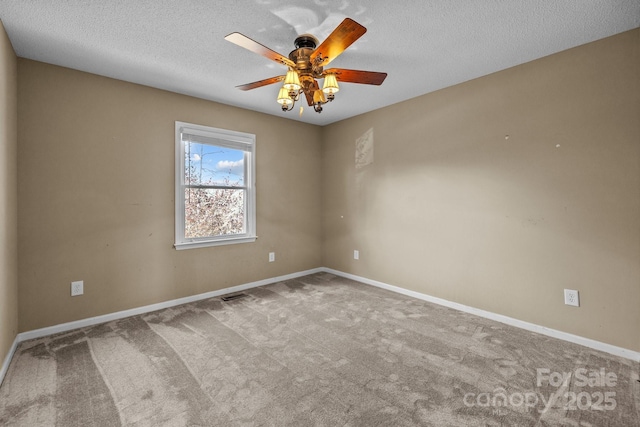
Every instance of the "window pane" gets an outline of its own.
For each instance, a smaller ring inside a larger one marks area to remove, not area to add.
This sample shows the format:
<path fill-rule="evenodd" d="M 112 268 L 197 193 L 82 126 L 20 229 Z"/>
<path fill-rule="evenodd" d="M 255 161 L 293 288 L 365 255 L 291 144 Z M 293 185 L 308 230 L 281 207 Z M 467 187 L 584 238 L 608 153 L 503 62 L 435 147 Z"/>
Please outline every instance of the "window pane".
<path fill-rule="evenodd" d="M 246 133 L 175 121 L 176 146 L 175 205 L 176 215 L 174 248 L 185 249 L 241 243 L 255 242 L 256 236 L 255 149 L 256 138 L 254 134 Z"/>
<path fill-rule="evenodd" d="M 196 238 L 240 234 L 245 233 L 245 189 L 209 189 L 187 188 L 185 192 L 185 238 Z"/>
<path fill-rule="evenodd" d="M 185 142 L 185 172 L 184 183 L 190 185 L 213 185 L 236 186 L 244 186 L 245 180 L 244 151 L 240 150 L 193 142 Z"/>

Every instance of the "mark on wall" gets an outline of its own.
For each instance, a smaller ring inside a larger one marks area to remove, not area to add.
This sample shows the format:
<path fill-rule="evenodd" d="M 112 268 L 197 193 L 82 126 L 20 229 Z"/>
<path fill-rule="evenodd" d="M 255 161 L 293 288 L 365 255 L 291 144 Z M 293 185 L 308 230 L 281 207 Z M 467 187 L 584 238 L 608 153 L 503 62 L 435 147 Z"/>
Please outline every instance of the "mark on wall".
<path fill-rule="evenodd" d="M 355 160 L 356 168 L 359 169 L 373 163 L 374 156 L 373 137 L 373 128 L 372 127 L 356 140 L 355 156 Z"/>

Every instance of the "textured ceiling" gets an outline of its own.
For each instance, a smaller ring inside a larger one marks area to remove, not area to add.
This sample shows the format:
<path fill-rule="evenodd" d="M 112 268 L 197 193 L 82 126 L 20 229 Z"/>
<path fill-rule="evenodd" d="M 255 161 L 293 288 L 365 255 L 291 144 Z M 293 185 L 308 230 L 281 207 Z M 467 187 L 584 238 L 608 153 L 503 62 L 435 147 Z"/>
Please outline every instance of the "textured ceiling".
<path fill-rule="evenodd" d="M 18 56 L 163 89 L 309 123 L 324 125 L 507 68 L 640 26 L 640 0 L 416 0 L 393 2 L 378 0 L 300 0 L 293 2 L 274 0 L 237 0 L 228 2 L 203 0 L 0 0 L 0 17 Z M 298 107 L 284 114 L 275 100 L 278 84 L 244 92 L 234 86 L 284 74 L 285 67 L 224 40 L 225 35 L 237 31 L 286 56 L 294 48 L 293 41 L 298 33 L 313 33 L 321 42 L 346 16 L 367 27 L 368 32 L 331 63 L 331 67 L 388 72 L 388 77 L 381 87 L 343 83 L 335 101 L 327 105 L 320 115 L 307 106 L 300 117 Z"/>

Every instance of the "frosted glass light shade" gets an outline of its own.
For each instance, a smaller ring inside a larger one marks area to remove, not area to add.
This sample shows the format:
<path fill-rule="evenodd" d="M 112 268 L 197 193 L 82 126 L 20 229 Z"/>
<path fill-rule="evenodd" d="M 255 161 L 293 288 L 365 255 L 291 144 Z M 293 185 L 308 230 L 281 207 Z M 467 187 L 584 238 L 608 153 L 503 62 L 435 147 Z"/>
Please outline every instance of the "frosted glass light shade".
<path fill-rule="evenodd" d="M 283 87 L 280 88 L 277 99 L 277 102 L 282 105 L 289 105 L 293 104 L 293 100 L 290 98 L 288 89 L 283 86 Z"/>
<path fill-rule="evenodd" d="M 313 96 L 313 100 L 315 104 L 320 103 L 322 104 L 327 102 L 327 101 L 324 94 L 321 90 L 315 90 Z"/>
<path fill-rule="evenodd" d="M 325 94 L 333 94 L 338 92 L 339 88 L 335 74 L 328 74 L 324 76 L 324 78 L 323 89 L 322 89 Z"/>
<path fill-rule="evenodd" d="M 297 72 L 291 69 L 289 69 L 286 74 L 283 87 L 290 91 L 292 90 L 294 91 L 298 91 L 301 87 L 300 81 Z"/>

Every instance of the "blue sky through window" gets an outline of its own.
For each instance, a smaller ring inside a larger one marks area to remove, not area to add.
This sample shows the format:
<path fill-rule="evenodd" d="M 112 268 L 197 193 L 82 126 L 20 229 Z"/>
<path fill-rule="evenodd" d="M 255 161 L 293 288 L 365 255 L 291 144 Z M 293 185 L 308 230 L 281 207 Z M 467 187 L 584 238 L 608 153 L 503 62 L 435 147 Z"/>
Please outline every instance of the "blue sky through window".
<path fill-rule="evenodd" d="M 244 151 L 223 147 L 193 142 L 186 142 L 185 153 L 185 181 L 193 184 L 210 185 L 233 185 L 244 186 Z"/>

